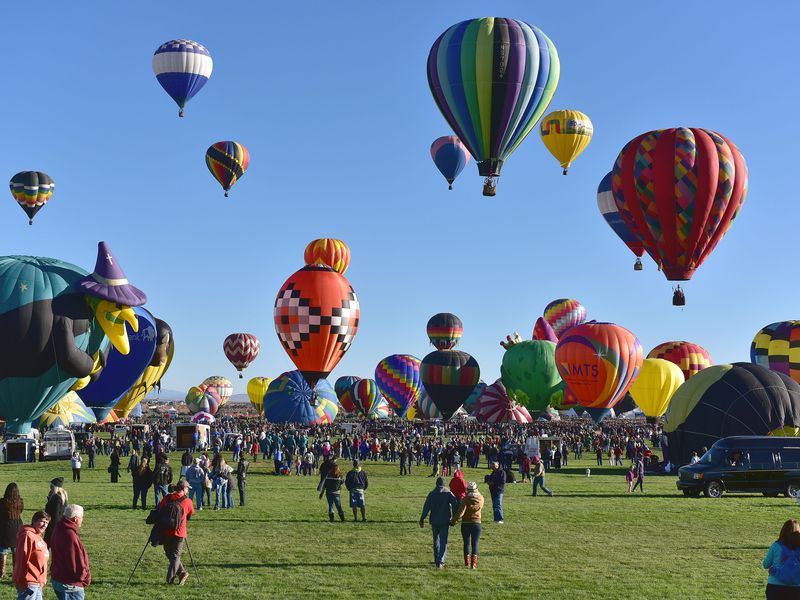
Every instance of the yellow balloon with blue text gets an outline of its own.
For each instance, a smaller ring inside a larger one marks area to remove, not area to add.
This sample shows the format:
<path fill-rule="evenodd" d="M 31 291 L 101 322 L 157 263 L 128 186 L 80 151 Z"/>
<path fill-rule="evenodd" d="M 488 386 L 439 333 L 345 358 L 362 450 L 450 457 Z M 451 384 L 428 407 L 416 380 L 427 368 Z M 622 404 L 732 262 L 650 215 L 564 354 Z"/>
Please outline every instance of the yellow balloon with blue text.
<path fill-rule="evenodd" d="M 543 118 L 540 123 L 540 135 L 543 142 L 549 151 L 559 162 L 565 176 L 572 163 L 585 149 L 590 143 L 593 133 L 593 124 L 587 115 L 579 111 L 573 110 L 559 110 L 550 113 Z"/>

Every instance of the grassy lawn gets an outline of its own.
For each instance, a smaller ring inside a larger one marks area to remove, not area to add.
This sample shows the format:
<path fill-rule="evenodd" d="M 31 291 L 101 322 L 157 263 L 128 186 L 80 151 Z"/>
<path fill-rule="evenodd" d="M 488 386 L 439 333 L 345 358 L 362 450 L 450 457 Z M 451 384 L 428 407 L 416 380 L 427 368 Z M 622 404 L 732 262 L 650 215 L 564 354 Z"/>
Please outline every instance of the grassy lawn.
<path fill-rule="evenodd" d="M 622 469 L 596 468 L 589 459 L 572 463 L 564 473 L 548 473 L 546 482 L 556 496 L 531 498 L 529 484 L 509 485 L 505 496 L 505 525 L 494 525 L 483 470 L 467 470 L 467 480 L 476 480 L 487 499 L 478 571 L 463 568 L 460 528 L 451 528 L 447 567 L 443 572 L 433 568 L 429 525 L 422 531 L 417 524 L 425 494 L 434 486 L 423 466 L 411 477 L 399 477 L 396 464 L 364 462 L 371 481 L 367 496 L 367 523 L 354 523 L 345 503 L 348 522 L 328 524 L 325 502 L 317 499 L 316 478 L 269 476 L 271 461 L 251 465 L 247 507 L 221 511 L 205 510 L 189 521 L 190 544 L 203 584 L 199 586 L 193 569 L 182 595 L 194 598 L 426 598 L 505 597 L 563 599 L 741 599 L 762 597 L 767 575 L 759 563 L 785 520 L 799 515 L 796 503 L 788 499 L 729 494 L 718 500 L 685 498 L 677 492 L 673 477 L 647 477 L 645 495 L 628 496 Z M 154 599 L 175 597 L 178 590 L 165 586 L 166 559 L 161 548 L 148 548 L 130 586 L 125 583 L 149 533 L 144 511 L 130 509 L 132 486 L 126 473 L 118 484 L 109 483 L 106 457 L 99 457 L 96 470 L 83 469 L 81 484 L 72 484 L 68 461 L 28 465 L 1 465 L 0 493 L 8 481 L 18 481 L 26 504 L 25 519 L 44 506 L 50 478 L 64 476 L 71 501 L 87 508 L 82 533 L 92 564 L 93 583 L 87 597 L 107 599 Z M 1 597 L 12 597 L 10 582 L 3 581 Z M 592 467 L 591 478 L 584 477 L 585 467 Z M 44 597 L 55 598 L 49 585 Z"/>

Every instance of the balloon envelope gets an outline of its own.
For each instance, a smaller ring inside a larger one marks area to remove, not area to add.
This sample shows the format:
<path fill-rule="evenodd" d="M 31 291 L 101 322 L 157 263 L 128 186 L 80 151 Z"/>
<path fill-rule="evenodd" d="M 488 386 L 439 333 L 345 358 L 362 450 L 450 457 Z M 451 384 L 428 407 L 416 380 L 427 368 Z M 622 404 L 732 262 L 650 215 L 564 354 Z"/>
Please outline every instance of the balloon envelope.
<path fill-rule="evenodd" d="M 482 394 L 478 399 L 474 411 L 474 415 L 479 421 L 487 423 L 505 423 L 509 422 L 530 423 L 533 419 L 526 408 L 516 403 L 508 394 L 501 380 L 497 380 L 494 384 L 487 386 Z"/>
<path fill-rule="evenodd" d="M 647 417 L 658 417 L 664 414 L 674 393 L 685 381 L 683 373 L 677 365 L 665 359 L 647 358 L 642 363 L 641 370 L 630 389 L 630 393 L 636 403 Z"/>
<path fill-rule="evenodd" d="M 220 407 L 226 405 L 229 401 L 233 394 L 233 385 L 231 381 L 224 377 L 216 375 L 207 377 L 202 383 L 215 388 L 220 398 Z"/>
<path fill-rule="evenodd" d="M 267 377 L 254 377 L 248 381 L 247 387 L 247 391 L 250 402 L 257 413 L 262 414 L 264 397 L 272 379 Z"/>
<path fill-rule="evenodd" d="M 430 151 L 434 164 L 447 181 L 451 190 L 453 183 L 469 161 L 470 157 L 469 153 L 466 148 L 456 136 L 444 136 L 436 139 L 432 144 Z"/>
<path fill-rule="evenodd" d="M 153 69 L 159 83 L 180 108 L 179 115 L 183 117 L 183 110 L 187 102 L 199 92 L 211 76 L 213 66 L 213 62 L 209 52 L 205 47 L 194 41 L 186 39 L 170 40 L 162 45 L 155 52 L 152 63 Z"/>
<path fill-rule="evenodd" d="M 12 195 L 29 218 L 29 224 L 32 224 L 34 217 L 52 197 L 54 190 L 54 182 L 46 173 L 35 171 L 24 171 L 13 176 L 9 184 Z"/>
<path fill-rule="evenodd" d="M 376 381 L 372 379 L 360 379 L 351 386 L 351 395 L 358 414 L 362 416 L 368 416 L 379 402 L 382 398 L 381 393 Z"/>
<path fill-rule="evenodd" d="M 789 376 L 795 381 L 800 382 L 800 321 L 783 321 L 767 325 L 756 334 L 751 345 L 750 356 L 752 362 Z"/>
<path fill-rule="evenodd" d="M 438 313 L 429 319 L 426 328 L 430 343 L 439 350 L 448 350 L 454 348 L 459 342 L 463 333 L 463 325 L 459 317 L 451 313 Z"/>
<path fill-rule="evenodd" d="M 531 411 L 541 412 L 550 404 L 557 401 L 556 396 L 562 394 L 562 379 L 555 362 L 555 352 L 556 344 L 550 341 L 530 340 L 511 345 L 504 355 L 500 371 L 504 392 Z"/>
<path fill-rule="evenodd" d="M 274 423 L 299 423 L 305 425 L 332 423 L 338 412 L 338 406 L 334 390 L 325 379 L 320 379 L 313 391 L 303 376 L 299 371 L 291 371 L 282 374 L 271 382 L 264 398 L 264 415 L 267 420 Z M 316 404 L 312 405 L 314 399 Z"/>
<path fill-rule="evenodd" d="M 309 265 L 314 264 L 326 266 L 331 268 L 342 275 L 347 271 L 350 263 L 350 248 L 342 241 L 337 239 L 327 238 L 312 240 L 305 249 L 304 256 L 305 264 Z"/>
<path fill-rule="evenodd" d="M 38 422 L 37 428 L 48 427 L 52 428 L 61 427 L 67 427 L 73 423 L 96 423 L 97 419 L 93 412 L 84 405 L 80 398 L 74 391 L 70 391 L 52 407 L 42 415 Z"/>
<path fill-rule="evenodd" d="M 342 376 L 337 379 L 334 385 L 334 388 L 340 404 L 345 411 L 349 413 L 356 413 L 356 407 L 353 400 L 352 391 L 352 386 L 362 378 L 355 376 Z"/>
<path fill-rule="evenodd" d="M 426 391 L 445 419 L 451 418 L 469 396 L 477 384 L 480 378 L 480 368 L 476 360 L 467 353 L 456 350 L 437 350 L 427 355 L 423 360 L 421 366 L 421 378 Z"/>
<path fill-rule="evenodd" d="M 239 372 L 239 378 L 243 377 L 242 373 L 257 357 L 260 351 L 260 342 L 255 335 L 248 333 L 232 333 L 226 337 L 223 343 L 223 350 L 226 357 Z"/>
<path fill-rule="evenodd" d="M 387 357 L 378 364 L 375 370 L 375 379 L 381 394 L 398 415 L 404 416 L 408 410 L 418 399 L 422 386 L 420 375 L 420 359 L 408 354 L 395 354 Z"/>
<path fill-rule="evenodd" d="M 205 157 L 206 163 L 209 170 L 222 187 L 227 198 L 230 189 L 244 174 L 249 165 L 250 157 L 249 153 L 245 146 L 235 141 L 222 141 L 213 144 L 208 148 Z"/>
<path fill-rule="evenodd" d="M 190 388 L 185 398 L 185 402 L 189 408 L 193 413 L 206 412 L 215 415 L 220 407 L 220 398 L 217 390 L 213 387 L 202 383 L 201 385 Z"/>
<path fill-rule="evenodd" d="M 654 348 L 648 353 L 647 358 L 660 358 L 665 359 L 677 365 L 683 373 L 686 380 L 693 376 L 707 367 L 712 365 L 712 361 L 708 351 L 696 344 L 683 341 L 671 341 L 660 344 Z"/>
<path fill-rule="evenodd" d="M 543 118 L 540 124 L 540 136 L 548 151 L 558 160 L 566 175 L 571 164 L 585 149 L 591 141 L 593 133 L 593 124 L 587 115 L 579 111 L 573 110 L 559 110 L 550 113 Z"/>
<path fill-rule="evenodd" d="M 625 222 L 621 216 L 613 195 L 612 188 L 612 172 L 608 172 L 604 177 L 599 184 L 597 192 L 597 205 L 604 219 L 614 232 L 633 253 L 639 259 L 644 253 L 644 248 L 641 242 Z"/>
<path fill-rule="evenodd" d="M 533 330 L 532 339 L 537 340 L 544 340 L 556 343 L 558 341 L 558 337 L 550 324 L 542 317 L 538 317 Z"/>
<path fill-rule="evenodd" d="M 586 319 L 586 310 L 582 304 L 576 300 L 570 299 L 558 299 L 549 303 L 544 310 L 543 317 L 551 326 L 558 339 L 570 328 L 583 323 Z"/>

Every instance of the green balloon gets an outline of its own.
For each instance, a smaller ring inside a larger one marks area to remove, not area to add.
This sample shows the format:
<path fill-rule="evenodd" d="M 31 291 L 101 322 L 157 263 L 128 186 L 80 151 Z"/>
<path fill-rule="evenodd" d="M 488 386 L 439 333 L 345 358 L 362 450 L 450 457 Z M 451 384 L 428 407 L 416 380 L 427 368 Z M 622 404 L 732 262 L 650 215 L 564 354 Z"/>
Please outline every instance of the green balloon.
<path fill-rule="evenodd" d="M 544 340 L 528 340 L 511 346 L 504 354 L 501 367 L 501 379 L 509 394 L 531 411 L 542 411 L 552 403 L 557 404 L 563 393 L 563 383 L 555 362 L 555 343 Z"/>

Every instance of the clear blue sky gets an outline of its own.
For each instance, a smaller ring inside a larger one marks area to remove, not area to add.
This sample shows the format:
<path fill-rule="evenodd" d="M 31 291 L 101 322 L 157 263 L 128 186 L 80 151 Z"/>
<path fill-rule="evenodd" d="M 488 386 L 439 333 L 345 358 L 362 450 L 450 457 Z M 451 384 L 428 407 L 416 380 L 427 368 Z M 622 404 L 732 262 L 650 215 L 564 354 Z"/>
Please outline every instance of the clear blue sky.
<path fill-rule="evenodd" d="M 305 244 L 316 237 L 337 237 L 349 243 L 353 257 L 347 276 L 360 296 L 362 322 L 353 345 L 330 379 L 349 373 L 371 377 L 378 361 L 391 353 L 427 354 L 426 321 L 436 311 L 455 312 L 465 323 L 461 347 L 479 360 L 484 381 L 497 379 L 503 351 L 497 342 L 513 330 L 529 338 L 534 322 L 550 299 L 573 296 L 586 306 L 589 318 L 615 322 L 637 333 L 646 351 L 662 341 L 684 338 L 707 347 L 716 363 L 748 359 L 752 335 L 771 321 L 800 318 L 795 257 L 798 151 L 790 126 L 797 102 L 796 27 L 800 11 L 794 2 L 754 3 L 709 1 L 691 3 L 583 2 L 382 2 L 246 2 L 221 12 L 219 2 L 161 2 L 11 3 L 5 8 L 0 75 L 5 84 L 0 162 L 8 178 L 20 170 L 44 170 L 56 181 L 55 196 L 31 226 L 8 192 L 0 207 L 0 253 L 58 257 L 92 270 L 98 240 L 107 241 L 132 282 L 149 294 L 148 309 L 171 324 L 177 343 L 174 362 L 163 383 L 167 389 L 185 390 L 213 373 L 230 377 L 241 394 L 245 389 L 221 351 L 226 334 L 245 330 L 259 336 L 263 351 L 246 375 L 274 376 L 293 367 L 275 335 L 272 316 L 275 294 L 288 276 L 302 266 Z M 495 199 L 484 198 L 473 162 L 450 193 L 428 156 L 431 140 L 450 133 L 427 88 L 425 61 L 432 42 L 451 24 L 477 16 L 510 16 L 538 26 L 555 42 L 561 61 L 561 81 L 549 109 L 575 108 L 591 116 L 595 138 L 565 178 L 534 131 L 506 163 Z M 698 126 L 722 132 L 741 148 L 750 170 L 750 195 L 729 233 L 687 286 L 686 309 L 671 307 L 671 286 L 648 258 L 642 273 L 632 271 L 633 256 L 602 220 L 596 206 L 595 189 L 626 141 L 643 131 L 673 126 Z M 152 54 L 161 43 L 181 36 L 201 42 L 214 56 L 214 74 L 182 118 L 151 72 Z M 238 140 L 251 151 L 251 167 L 226 200 L 204 164 L 204 152 L 212 142 Z"/>

